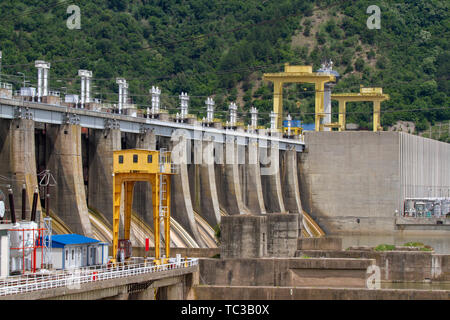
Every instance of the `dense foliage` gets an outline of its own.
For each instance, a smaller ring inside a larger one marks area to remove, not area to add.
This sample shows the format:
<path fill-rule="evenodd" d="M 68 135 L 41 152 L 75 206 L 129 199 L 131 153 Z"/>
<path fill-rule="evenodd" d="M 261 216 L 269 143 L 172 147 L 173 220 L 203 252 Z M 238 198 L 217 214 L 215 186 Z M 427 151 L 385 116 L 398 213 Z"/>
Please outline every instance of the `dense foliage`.
<path fill-rule="evenodd" d="M 313 64 L 316 70 L 325 58 L 331 58 L 342 77 L 334 92 L 358 92 L 360 85 L 381 86 L 392 98 L 383 104 L 382 124 L 387 127 L 399 120 L 415 121 L 417 130 L 424 130 L 436 122 L 450 119 L 450 86 L 448 80 L 450 65 L 450 35 L 449 2 L 444 0 L 426 0 L 380 1 L 376 3 L 381 9 L 381 29 L 368 30 L 366 9 L 374 1 L 236 0 L 78 0 L 73 2 L 81 8 L 81 29 L 70 30 L 66 24 L 70 1 L 4 0 L 0 2 L 0 48 L 3 52 L 2 79 L 14 83 L 18 89 L 24 77 L 16 72 L 24 72 L 32 85 L 36 83 L 35 60 L 42 59 L 52 62 L 50 87 L 63 92 L 75 92 L 79 91 L 78 69 L 88 69 L 94 71 L 94 92 L 97 97 L 112 103 L 117 100 L 115 77 L 125 77 L 130 84 L 130 93 L 134 101 L 143 107 L 150 103 L 148 90 L 153 84 L 163 88 L 163 105 L 173 113 L 178 106 L 178 95 L 182 90 L 191 94 L 191 112 L 202 118 L 205 114 L 204 99 L 214 94 L 218 112 L 217 117 L 225 118 L 228 101 L 239 100 L 242 120 L 248 120 L 248 109 L 253 105 L 259 109 L 261 117 L 267 122 L 272 103 L 272 85 L 260 81 L 264 72 L 282 71 L 284 63 L 299 64 Z M 312 122 L 314 90 L 310 85 L 290 85 L 285 87 L 284 102 L 286 109 L 294 118 Z M 357 122 L 364 128 L 371 128 L 371 105 L 363 103 L 349 105 L 348 122 Z"/>

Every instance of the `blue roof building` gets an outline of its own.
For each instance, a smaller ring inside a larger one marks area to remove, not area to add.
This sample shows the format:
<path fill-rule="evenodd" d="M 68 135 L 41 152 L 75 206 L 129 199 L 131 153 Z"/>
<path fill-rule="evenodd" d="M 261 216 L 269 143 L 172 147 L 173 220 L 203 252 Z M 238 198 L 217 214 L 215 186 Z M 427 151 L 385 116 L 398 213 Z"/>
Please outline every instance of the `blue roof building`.
<path fill-rule="evenodd" d="M 52 260 L 53 268 L 58 269 L 64 269 L 77 268 L 95 265 L 104 264 L 108 263 L 108 244 L 95 239 L 76 234 L 65 234 L 63 235 L 52 235 L 51 239 L 52 253 Z"/>

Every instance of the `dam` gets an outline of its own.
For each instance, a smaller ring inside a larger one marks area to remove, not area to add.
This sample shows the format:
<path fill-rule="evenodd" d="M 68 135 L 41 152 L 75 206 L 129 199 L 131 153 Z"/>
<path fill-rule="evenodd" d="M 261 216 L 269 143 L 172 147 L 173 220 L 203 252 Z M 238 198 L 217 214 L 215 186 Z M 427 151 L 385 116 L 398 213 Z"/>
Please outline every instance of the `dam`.
<path fill-rule="evenodd" d="M 209 97 L 205 102 L 207 117 L 201 120 L 189 113 L 189 95 L 181 92 L 179 113 L 169 114 L 159 103 L 160 89 L 151 87 L 152 109 L 139 109 L 127 99 L 127 82 L 119 77 L 119 105 L 107 105 L 89 98 L 89 83 L 84 84 L 81 103 L 72 96 L 61 99 L 60 94 L 48 90 L 45 79 L 39 78 L 39 95 L 30 94 L 29 89 L 14 93 L 8 84 L 2 84 L 0 91 L 0 189 L 3 194 L 24 195 L 21 202 L 16 200 L 16 210 L 23 213 L 22 220 L 30 220 L 35 205 L 38 224 L 43 225 L 45 218 L 52 218 L 53 234 L 76 234 L 112 244 L 114 235 L 113 155 L 119 150 L 151 150 L 171 153 L 178 172 L 170 177 L 171 198 L 170 237 L 161 237 L 161 242 L 168 247 L 212 252 L 233 258 L 295 257 L 298 239 L 321 238 L 325 236 L 410 235 L 435 235 L 448 238 L 450 230 L 450 213 L 447 205 L 450 201 L 450 144 L 400 132 L 387 132 L 379 129 L 379 102 L 387 97 L 379 90 L 361 90 L 360 97 L 374 99 L 374 131 L 345 131 L 345 117 L 337 125 L 324 115 L 331 112 L 331 91 L 328 100 L 321 86 L 334 80 L 334 73 L 322 71 L 317 75 L 307 67 L 285 66 L 285 74 L 297 81 L 318 81 L 316 94 L 317 110 L 315 131 L 293 134 L 290 121 L 286 127 L 279 128 L 282 115 L 282 99 L 276 99 L 269 129 L 258 125 L 257 110 L 252 110 L 251 124 L 238 121 L 236 103 L 229 104 L 229 120 L 223 122 L 214 118 L 214 101 Z M 155 247 L 153 202 L 154 191 L 148 182 L 135 183 L 131 205 L 130 232 L 131 246 L 138 249 Z M 171 287 L 192 281 L 190 272 L 214 269 L 215 261 L 186 260 L 187 271 L 173 271 L 174 281 L 169 273 L 163 273 Z M 423 201 L 432 201 L 436 210 L 426 209 L 430 216 L 408 216 L 405 205 L 415 198 L 417 211 Z M 156 272 L 142 261 L 125 270 L 131 275 Z M 361 271 L 371 265 L 370 257 L 363 261 L 355 262 Z M 164 272 L 184 265 L 178 260 L 164 266 Z M 293 261 L 294 269 L 309 269 L 309 265 Z M 35 66 L 47 72 L 51 66 L 39 61 Z M 240 263 L 226 264 L 223 270 L 241 268 Z M 166 295 L 185 299 L 189 294 L 177 292 Z M 197 291 L 205 297 L 214 296 L 207 288 Z M 214 282 L 215 273 L 211 274 L 207 285 L 227 285 Z M 52 180 L 42 184 L 41 173 L 47 173 Z M 7 208 L 4 220 L 12 220 L 11 208 Z M 345 262 L 335 264 L 336 270 L 347 269 Z M 228 233 L 227 243 L 221 245 L 218 239 Z M 241 242 L 253 247 L 236 251 Z M 292 279 L 302 278 L 305 273 L 299 272 Z M 33 204 L 34 193 L 42 200 Z M 83 78 L 89 78 L 90 73 L 80 72 Z M 282 81 L 274 87 L 281 91 Z M 85 299 L 90 294 L 79 291 Z M 120 281 L 122 288 L 130 284 Z M 126 269 L 116 269 L 117 275 Z M 232 226 L 224 227 L 223 220 Z M 249 220 L 235 220 L 241 217 Z"/>

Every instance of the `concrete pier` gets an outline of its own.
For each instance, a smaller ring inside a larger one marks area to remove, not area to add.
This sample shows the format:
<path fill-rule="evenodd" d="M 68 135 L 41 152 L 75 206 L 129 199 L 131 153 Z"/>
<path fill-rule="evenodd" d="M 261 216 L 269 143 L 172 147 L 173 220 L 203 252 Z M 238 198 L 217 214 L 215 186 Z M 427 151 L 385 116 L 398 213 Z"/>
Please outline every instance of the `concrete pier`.
<path fill-rule="evenodd" d="M 112 225 L 113 215 L 113 205 L 112 192 L 113 188 L 112 184 L 113 162 L 113 151 L 121 150 L 121 133 L 119 129 L 110 129 L 106 130 L 89 130 L 89 152 L 90 156 L 89 171 L 88 200 L 88 205 L 104 215 Z"/>
<path fill-rule="evenodd" d="M 284 204 L 281 184 L 280 169 L 280 160 L 279 149 L 274 145 L 268 145 L 270 146 L 260 148 L 260 152 L 263 153 L 259 155 L 264 158 L 262 162 L 263 166 L 261 168 L 263 192 L 266 210 L 269 212 L 275 213 L 286 212 Z"/>
<path fill-rule="evenodd" d="M 246 213 L 247 210 L 244 205 L 243 201 L 241 185 L 239 177 L 239 162 L 238 164 L 239 157 L 238 152 L 239 146 L 233 141 L 227 141 L 224 146 L 224 164 L 220 165 L 218 169 L 223 178 L 220 182 L 223 186 L 223 188 L 220 197 L 221 205 L 229 215 L 233 215 Z"/>
<path fill-rule="evenodd" d="M 15 205 L 17 213 L 21 212 L 22 205 L 22 201 L 20 201 L 20 197 L 23 184 L 25 184 L 27 193 L 27 219 L 29 219 L 31 210 L 33 195 L 35 189 L 38 185 L 36 168 L 35 145 L 35 124 L 33 120 L 27 119 L 22 119 L 8 120 L 0 119 L 0 175 L 7 177 L 10 181 L 2 181 L 1 184 L 11 184 L 15 197 Z M 37 211 L 42 212 L 39 201 L 38 202 Z M 20 213 L 16 215 L 20 218 Z"/>
<path fill-rule="evenodd" d="M 76 233 L 91 237 L 93 236 L 87 208 L 86 197 L 83 178 L 81 147 L 81 126 L 68 124 L 64 126 L 56 125 L 47 125 L 48 167 L 55 178 L 57 186 L 51 189 L 51 193 L 50 210 L 55 214 Z"/>
<path fill-rule="evenodd" d="M 291 213 L 297 213 L 302 215 L 302 208 L 298 178 L 297 163 L 297 152 L 294 150 L 288 150 L 284 151 L 281 151 L 282 155 L 281 176 L 282 180 L 283 192 L 283 197 L 285 209 Z"/>
<path fill-rule="evenodd" d="M 200 235 L 196 222 L 192 203 L 190 190 L 187 160 L 188 152 L 188 143 L 191 143 L 184 136 L 174 137 L 172 144 L 172 160 L 178 167 L 179 173 L 172 176 L 171 186 L 172 198 L 172 205 L 171 214 L 175 220 L 179 222 L 191 235 L 199 245 L 201 247 L 206 247 L 206 246 Z"/>
<path fill-rule="evenodd" d="M 220 223 L 221 219 L 219 200 L 216 185 L 216 180 L 214 162 L 214 144 L 212 140 L 207 141 L 203 141 L 203 155 L 202 162 L 200 166 L 200 194 L 201 198 L 200 205 L 200 213 L 205 220 L 213 227 Z"/>
<path fill-rule="evenodd" d="M 246 177 L 245 198 L 246 199 L 245 204 L 252 214 L 265 214 L 266 212 L 264 201 L 262 185 L 261 179 L 261 175 L 259 153 L 259 148 L 256 141 L 249 144 L 246 151 L 247 153 L 246 157 L 247 161 L 245 173 L 246 173 Z"/>

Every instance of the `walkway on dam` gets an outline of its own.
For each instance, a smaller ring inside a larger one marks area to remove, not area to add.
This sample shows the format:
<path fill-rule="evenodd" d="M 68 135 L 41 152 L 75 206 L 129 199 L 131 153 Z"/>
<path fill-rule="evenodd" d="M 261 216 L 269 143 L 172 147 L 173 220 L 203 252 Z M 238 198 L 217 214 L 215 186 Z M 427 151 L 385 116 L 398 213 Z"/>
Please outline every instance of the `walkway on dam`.
<path fill-rule="evenodd" d="M 13 295 L 31 293 L 36 291 L 49 290 L 62 287 L 73 288 L 77 288 L 83 284 L 136 276 L 146 274 L 154 274 L 161 272 L 193 267 L 198 265 L 198 259 L 190 258 L 177 261 L 174 259 L 170 259 L 171 263 L 160 265 L 155 265 L 149 262 L 145 263 L 121 264 L 114 267 L 96 266 L 71 270 L 64 270 L 53 272 L 38 274 L 31 274 L 9 277 L 0 280 L 0 298 Z"/>

